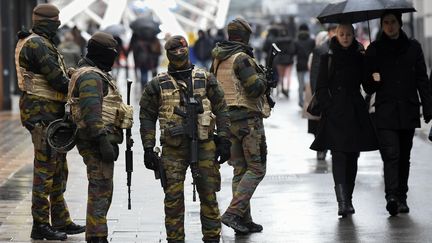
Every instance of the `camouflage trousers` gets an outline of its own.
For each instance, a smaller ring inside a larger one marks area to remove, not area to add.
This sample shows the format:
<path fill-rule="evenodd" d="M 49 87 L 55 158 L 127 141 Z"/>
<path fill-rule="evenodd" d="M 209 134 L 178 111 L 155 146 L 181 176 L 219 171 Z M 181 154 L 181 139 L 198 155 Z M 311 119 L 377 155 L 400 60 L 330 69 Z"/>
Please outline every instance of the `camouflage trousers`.
<path fill-rule="evenodd" d="M 34 223 L 43 224 L 50 224 L 50 214 L 52 226 L 64 226 L 70 224 L 72 221 L 70 217 L 69 211 L 63 195 L 66 189 L 66 185 L 68 176 L 68 169 L 65 153 L 58 153 L 50 148 L 46 140 L 46 126 L 38 122 L 31 131 L 32 140 L 34 147 L 34 166 L 33 177 L 32 200 L 32 215 Z"/>
<path fill-rule="evenodd" d="M 266 171 L 266 163 L 267 149 L 265 133 L 262 118 L 255 117 L 255 118 L 244 119 L 244 120 L 232 121 L 230 129 L 232 134 L 231 140 L 232 144 L 231 149 L 231 157 L 228 163 L 233 167 L 232 191 L 233 197 L 226 212 L 234 214 L 242 217 L 244 222 L 248 222 L 252 221 L 250 204 L 250 200 L 259 183 L 261 182 L 265 175 Z"/>
<path fill-rule="evenodd" d="M 185 139 L 179 147 L 164 146 L 162 152 L 162 162 L 166 173 L 167 181 L 167 187 L 165 190 L 165 197 L 164 201 L 165 207 L 165 224 L 168 242 L 184 242 L 185 238 L 184 227 L 184 213 L 185 209 L 184 202 L 184 183 L 188 162 L 189 148 Z M 200 175 L 199 178 L 195 179 L 200 201 L 200 217 L 202 228 L 203 240 L 219 240 L 221 229 L 221 219 L 216 196 L 216 192 L 220 190 L 220 174 L 219 170 L 220 166 L 215 160 L 215 145 L 213 141 L 200 142 L 198 167 Z"/>
<path fill-rule="evenodd" d="M 102 162 L 101 155 L 98 146 L 93 142 L 80 139 L 77 142 L 77 147 L 87 167 L 88 189 L 86 224 L 86 239 L 93 237 L 104 237 L 108 236 L 107 214 L 111 204 L 113 192 L 113 174 L 114 164 L 107 164 Z"/>

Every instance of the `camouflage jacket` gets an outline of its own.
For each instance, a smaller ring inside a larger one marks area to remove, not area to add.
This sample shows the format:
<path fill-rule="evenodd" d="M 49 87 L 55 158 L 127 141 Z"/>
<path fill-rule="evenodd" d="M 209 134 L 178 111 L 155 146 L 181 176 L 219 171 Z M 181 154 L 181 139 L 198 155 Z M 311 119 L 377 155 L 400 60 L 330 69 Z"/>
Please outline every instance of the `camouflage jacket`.
<path fill-rule="evenodd" d="M 102 107 L 103 97 L 108 94 L 108 84 L 100 74 L 93 72 L 88 72 L 78 77 L 75 87 L 71 94 L 75 97 L 79 97 L 79 104 L 82 118 L 86 126 L 86 127 L 79 130 L 79 137 L 85 139 L 95 139 L 100 135 L 105 134 L 109 135 L 109 141 L 116 143 L 121 143 L 123 134 L 121 129 L 113 127 L 106 127 L 102 120 Z M 88 66 L 97 67 L 89 58 L 85 57 L 79 61 L 78 68 Z M 109 77 L 111 76 L 107 73 Z"/>
<path fill-rule="evenodd" d="M 143 147 L 146 148 L 155 146 L 156 124 L 159 114 L 159 110 L 162 102 L 161 97 L 161 90 L 159 78 L 155 76 L 145 87 L 140 102 L 140 130 Z M 212 113 L 216 115 L 216 124 L 218 136 L 228 138 L 229 136 L 229 120 L 226 103 L 224 99 L 224 93 L 214 75 L 207 72 L 206 74 L 207 78 L 206 87 L 206 95 L 211 104 Z"/>
<path fill-rule="evenodd" d="M 227 59 L 236 53 L 243 52 L 249 55 L 241 55 L 235 59 L 233 66 L 234 72 L 241 83 L 248 97 L 257 98 L 263 95 L 267 88 L 267 82 L 263 73 L 258 72 L 255 67 L 252 51 L 252 48 L 239 42 L 231 41 L 225 41 L 217 43 L 216 47 L 212 51 L 213 58 L 222 61 Z M 255 116 L 255 112 L 250 112 L 247 108 L 241 107 L 233 110 L 229 109 L 229 117 L 233 120 L 237 120 L 253 116 Z M 209 72 L 215 73 L 217 67 L 212 66 Z"/>
<path fill-rule="evenodd" d="M 38 24 L 34 26 L 32 31 L 41 37 L 33 38 L 26 42 L 21 51 L 19 57 L 19 65 L 24 68 L 34 73 L 44 75 L 49 84 L 56 91 L 66 94 L 67 92 L 69 80 L 62 70 L 58 62 L 57 52 L 53 49 L 55 44 L 48 46 L 44 43 L 44 39 L 52 43 L 48 29 L 45 25 L 49 23 L 42 21 L 38 21 Z M 64 115 L 64 103 L 50 100 L 37 96 L 24 93 L 20 101 L 21 119 L 24 126 L 31 127 L 36 123 L 40 121 L 51 121 L 60 118 Z M 24 38 L 29 35 L 19 35 L 19 38 Z"/>

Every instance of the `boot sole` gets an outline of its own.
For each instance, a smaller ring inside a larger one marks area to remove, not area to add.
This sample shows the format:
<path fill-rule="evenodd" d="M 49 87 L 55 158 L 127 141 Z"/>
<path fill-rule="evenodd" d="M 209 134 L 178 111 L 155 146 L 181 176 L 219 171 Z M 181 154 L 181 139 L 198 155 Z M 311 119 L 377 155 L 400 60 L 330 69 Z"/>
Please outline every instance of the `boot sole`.
<path fill-rule="evenodd" d="M 31 239 L 36 240 L 45 240 L 43 239 L 50 240 L 56 240 L 63 241 L 67 240 L 67 237 L 63 238 L 55 238 L 47 237 L 39 236 L 35 236 L 31 235 Z"/>
<path fill-rule="evenodd" d="M 222 220 L 222 223 L 231 228 L 234 229 L 235 232 L 237 233 L 244 234 L 248 234 L 249 232 L 249 230 L 243 231 L 245 230 L 242 230 L 237 227 L 236 226 L 236 225 L 228 223 L 229 222 L 224 222 L 224 220 Z"/>

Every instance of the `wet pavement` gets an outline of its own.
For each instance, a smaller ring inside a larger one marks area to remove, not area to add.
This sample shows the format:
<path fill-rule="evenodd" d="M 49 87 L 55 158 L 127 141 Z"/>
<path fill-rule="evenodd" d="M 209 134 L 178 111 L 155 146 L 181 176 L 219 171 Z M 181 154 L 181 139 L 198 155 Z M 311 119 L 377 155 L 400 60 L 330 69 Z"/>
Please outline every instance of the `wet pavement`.
<path fill-rule="evenodd" d="M 381 160 L 378 152 L 362 153 L 359 160 L 359 166 L 353 202 L 356 212 L 352 217 L 342 219 L 337 216 L 337 205 L 334 193 L 331 171 L 331 158 L 329 154 L 326 161 L 317 161 L 315 152 L 308 149 L 314 137 L 307 133 L 307 121 L 302 119 L 295 95 L 295 80 L 293 80 L 290 100 L 279 98 L 273 115 L 265 123 L 269 151 L 268 162 L 268 170 L 265 178 L 258 188 L 252 200 L 252 214 L 256 222 L 264 226 L 264 232 L 243 236 L 236 236 L 231 229 L 223 226 L 222 235 L 222 242 L 410 242 L 432 242 L 432 199 L 431 166 L 432 144 L 426 140 L 429 125 L 417 130 L 412 151 L 412 162 L 408 200 L 411 210 L 409 214 L 390 217 L 385 208 L 385 203 Z M 30 235 L 32 220 L 31 216 L 32 148 L 29 133 L 19 124 L 19 118 L 16 107 L 12 112 L 0 112 L 0 242 L 31 242 Z M 137 121 L 133 127 L 134 145 L 134 172 L 132 178 L 132 210 L 127 210 L 127 192 L 124 153 L 115 164 L 115 184 L 113 201 L 108 217 L 110 242 L 165 242 L 165 235 L 163 207 L 163 194 L 159 181 L 155 181 L 153 172 L 145 169 L 143 162 L 143 153 L 139 133 L 139 125 Z M 81 224 L 85 224 L 87 182 L 84 163 L 75 148 L 68 153 L 69 169 L 69 177 L 66 197 L 74 222 Z M 191 176 L 189 174 L 185 183 L 185 199 L 186 209 L 185 218 L 186 242 L 201 242 L 199 214 L 199 202 L 192 202 Z M 218 196 L 221 212 L 224 212 L 230 201 L 232 168 L 225 164 L 221 167 L 222 181 L 222 189 Z M 67 242 L 84 242 L 84 233 L 73 236 L 69 236 Z M 132 99 L 137 105 L 140 91 L 136 90 L 133 94 Z M 138 119 L 138 108 L 135 104 L 135 118 Z M 126 148 L 122 144 L 121 151 Z"/>

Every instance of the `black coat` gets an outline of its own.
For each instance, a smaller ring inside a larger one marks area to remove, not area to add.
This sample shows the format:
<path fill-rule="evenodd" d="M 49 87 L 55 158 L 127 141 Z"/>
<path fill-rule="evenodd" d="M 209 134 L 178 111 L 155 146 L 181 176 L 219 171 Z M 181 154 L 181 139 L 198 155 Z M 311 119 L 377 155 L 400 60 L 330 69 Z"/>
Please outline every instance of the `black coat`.
<path fill-rule="evenodd" d="M 295 42 L 296 46 L 297 66 L 296 64 L 297 71 L 308 71 L 308 67 L 307 63 L 308 63 L 309 56 L 315 47 L 315 42 L 310 36 L 308 32 L 303 31 L 299 33 L 298 38 Z"/>
<path fill-rule="evenodd" d="M 363 47 L 356 41 L 347 49 L 343 49 L 334 37 L 330 44 L 330 49 L 329 53 L 322 55 L 320 68 L 317 81 L 317 89 L 316 93 L 319 104 L 324 107 L 317 135 L 315 141 L 311 144 L 311 149 L 319 151 L 327 149 L 340 152 L 351 152 L 370 151 L 378 149 L 378 144 L 374 128 L 368 112 L 366 103 L 363 98 L 360 92 L 360 86 L 363 81 L 363 68 L 364 64 Z M 329 68 L 329 58 L 331 59 Z"/>
<path fill-rule="evenodd" d="M 420 127 L 420 106 L 419 93 L 423 107 L 423 113 L 425 118 L 432 117 L 432 102 L 431 89 L 427 74 L 425 62 L 421 46 L 416 40 L 409 39 L 402 30 L 400 36 L 397 40 L 391 40 L 383 33 L 379 40 L 373 42 L 368 48 L 366 52 L 366 57 L 367 63 L 366 74 L 368 78 L 367 86 L 371 92 L 376 91 L 374 120 L 377 128 L 388 129 L 411 129 Z M 372 75 L 373 72 L 379 72 L 381 77 L 381 82 L 373 82 Z"/>

